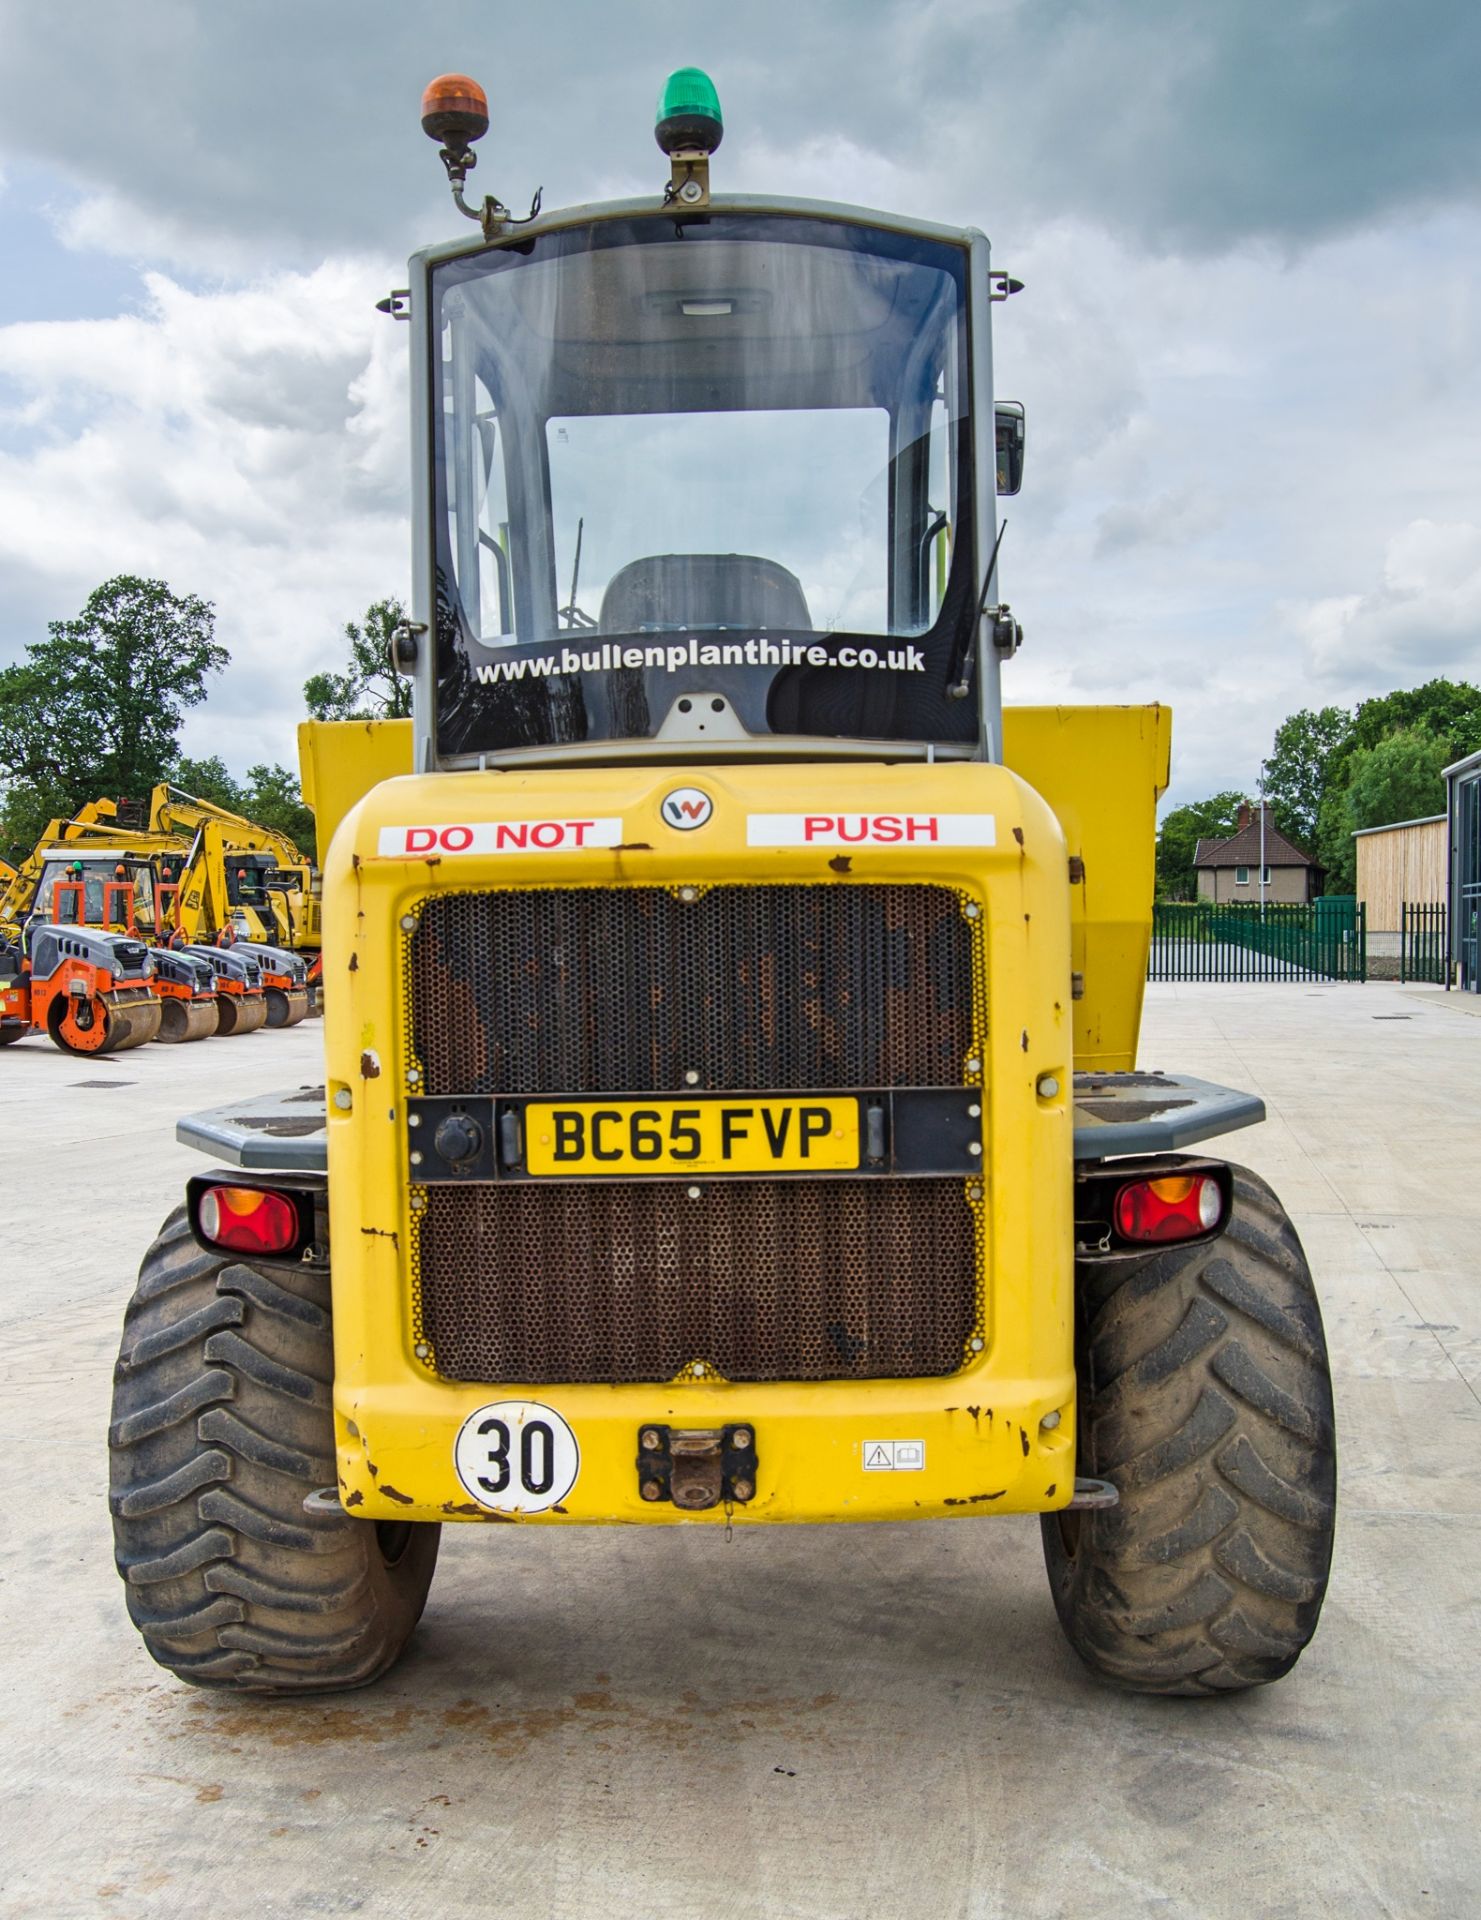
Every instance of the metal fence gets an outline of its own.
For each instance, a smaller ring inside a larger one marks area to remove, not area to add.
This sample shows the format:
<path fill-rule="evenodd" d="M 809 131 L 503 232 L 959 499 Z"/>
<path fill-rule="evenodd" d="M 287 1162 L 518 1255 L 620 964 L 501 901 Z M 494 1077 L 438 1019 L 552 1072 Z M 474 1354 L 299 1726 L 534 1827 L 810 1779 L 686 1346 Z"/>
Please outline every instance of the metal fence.
<path fill-rule="evenodd" d="M 1308 904 L 1273 904 L 1157 903 L 1154 910 L 1148 978 L 1155 981 L 1211 981 L 1230 982 L 1311 980 L 1362 981 L 1367 977 L 1365 908 L 1351 896 L 1328 896 Z"/>
<path fill-rule="evenodd" d="M 1424 982 L 1447 985 L 1449 971 L 1448 916 L 1446 903 L 1418 903 L 1404 902 L 1401 907 L 1401 928 L 1399 978 L 1401 982 Z"/>

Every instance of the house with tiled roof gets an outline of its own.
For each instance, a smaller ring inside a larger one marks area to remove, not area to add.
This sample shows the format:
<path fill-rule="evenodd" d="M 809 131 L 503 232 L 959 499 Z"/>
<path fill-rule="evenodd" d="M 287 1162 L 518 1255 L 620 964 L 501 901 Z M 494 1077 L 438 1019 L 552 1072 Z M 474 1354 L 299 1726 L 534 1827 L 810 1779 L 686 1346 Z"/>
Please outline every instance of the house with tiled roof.
<path fill-rule="evenodd" d="M 1246 804 L 1239 808 L 1236 832 L 1229 837 L 1198 840 L 1194 862 L 1199 899 L 1220 903 L 1292 903 L 1306 903 L 1319 895 L 1324 871 L 1275 827 L 1271 806 L 1255 810 Z M 1262 848 L 1261 810 L 1264 815 Z"/>

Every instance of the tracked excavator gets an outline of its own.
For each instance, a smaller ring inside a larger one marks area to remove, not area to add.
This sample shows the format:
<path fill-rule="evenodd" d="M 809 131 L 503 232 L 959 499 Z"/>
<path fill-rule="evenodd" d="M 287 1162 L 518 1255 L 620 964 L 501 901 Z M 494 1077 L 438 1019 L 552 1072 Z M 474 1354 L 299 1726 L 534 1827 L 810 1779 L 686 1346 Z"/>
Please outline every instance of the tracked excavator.
<path fill-rule="evenodd" d="M 229 915 L 245 938 L 313 956 L 321 946 L 320 904 L 316 872 L 288 835 L 261 826 L 211 802 L 197 798 L 166 782 L 153 788 L 148 822 L 152 832 L 179 836 L 189 841 L 210 829 L 210 872 L 215 893 L 211 908 L 225 925 Z"/>

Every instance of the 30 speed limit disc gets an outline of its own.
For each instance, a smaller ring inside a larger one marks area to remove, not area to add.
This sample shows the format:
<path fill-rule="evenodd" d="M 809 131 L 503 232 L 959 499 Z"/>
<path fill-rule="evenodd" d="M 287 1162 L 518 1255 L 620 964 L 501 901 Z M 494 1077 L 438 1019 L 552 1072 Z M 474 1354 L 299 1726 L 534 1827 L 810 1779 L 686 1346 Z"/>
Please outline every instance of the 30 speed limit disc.
<path fill-rule="evenodd" d="M 548 1510 L 564 1499 L 574 1486 L 580 1470 L 580 1452 L 574 1431 L 557 1411 L 541 1403 L 514 1400 L 487 1404 L 470 1414 L 461 1427 L 454 1447 L 454 1463 L 460 1482 L 473 1500 L 495 1512 L 531 1514 Z"/>

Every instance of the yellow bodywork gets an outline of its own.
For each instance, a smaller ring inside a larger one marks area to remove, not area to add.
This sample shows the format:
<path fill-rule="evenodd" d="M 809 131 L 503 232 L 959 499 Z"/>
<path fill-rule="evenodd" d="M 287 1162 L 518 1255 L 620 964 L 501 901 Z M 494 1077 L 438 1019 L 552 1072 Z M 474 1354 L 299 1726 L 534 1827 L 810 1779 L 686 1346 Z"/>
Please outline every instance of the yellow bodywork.
<path fill-rule="evenodd" d="M 574 1431 L 581 1454 L 576 1484 L 554 1510 L 518 1517 L 537 1523 L 709 1524 L 906 1518 L 1052 1510 L 1067 1504 L 1074 1487 L 1071 1075 L 1082 1046 L 1097 1065 L 1131 1064 L 1151 910 L 1151 809 L 1166 766 L 1166 710 L 1041 709 L 1015 713 L 1008 736 L 1015 761 L 1042 763 L 1035 785 L 1010 768 L 979 763 L 811 766 L 637 767 L 409 776 L 370 783 L 344 769 L 342 791 L 358 781 L 364 797 L 346 811 L 325 859 L 326 1044 L 338 1462 L 342 1500 L 361 1518 L 507 1520 L 471 1499 L 454 1468 L 454 1442 L 468 1415 L 497 1401 L 532 1400 L 557 1411 Z M 982 1085 L 982 1179 L 967 1184 L 979 1219 L 979 1333 L 950 1377 L 733 1385 L 697 1368 L 659 1385 L 481 1385 L 443 1380 L 416 1351 L 415 1190 L 407 1157 L 404 1101 L 415 1088 L 404 997 L 404 951 L 421 905 L 434 893 L 553 886 L 695 886 L 923 882 L 953 889 L 977 932 L 979 1033 L 964 1079 Z M 645 1422 L 700 1429 L 753 1425 L 759 1462 L 753 1500 L 695 1513 L 640 1498 L 636 1435 Z M 748 814 L 991 814 L 991 846 L 900 844 L 835 848 L 747 845 Z M 497 822 L 534 822 L 577 817 L 622 820 L 619 846 L 387 855 L 408 830 Z M 659 803 L 676 787 L 700 787 L 715 807 L 703 830 L 683 833 L 664 823 Z M 866 1442 L 920 1442 L 920 1471 L 865 1472 Z M 1073 881 L 1065 824 L 1093 883 Z M 408 758 L 404 734 L 374 743 Z M 1072 973 L 1087 973 L 1085 999 L 1072 1000 Z M 1146 846 L 1118 842 L 1135 825 Z"/>
<path fill-rule="evenodd" d="M 1155 806 L 1169 779 L 1171 712 L 1165 705 L 1096 707 L 1078 706 L 1005 708 L 1004 760 L 1048 800 L 1060 823 L 1075 870 L 1071 891 L 1071 945 L 1076 994 L 1074 1052 L 1078 1071 L 1129 1071 L 1135 1064 L 1150 939 L 1155 870 Z"/>
<path fill-rule="evenodd" d="M 327 867 L 330 842 L 341 820 L 359 800 L 381 782 L 412 771 L 412 722 L 408 719 L 352 721 L 303 721 L 298 728 L 301 791 L 306 804 L 315 814 L 317 858 L 321 868 Z"/>

